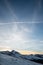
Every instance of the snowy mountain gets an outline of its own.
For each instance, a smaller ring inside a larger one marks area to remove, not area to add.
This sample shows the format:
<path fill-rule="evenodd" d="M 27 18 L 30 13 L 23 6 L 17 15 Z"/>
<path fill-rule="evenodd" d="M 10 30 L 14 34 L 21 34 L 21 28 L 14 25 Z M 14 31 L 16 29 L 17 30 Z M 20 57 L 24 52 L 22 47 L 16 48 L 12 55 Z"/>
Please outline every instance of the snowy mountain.
<path fill-rule="evenodd" d="M 20 53 L 14 50 L 10 51 L 12 52 L 8 51 L 1 51 L 2 54 L 5 54 L 13 57 L 17 57 L 18 58 L 22 56 Z"/>
<path fill-rule="evenodd" d="M 35 62 L 34 61 L 34 60 L 43 59 L 43 57 L 42 59 L 43 55 L 42 54 L 40 59 L 39 55 L 22 55 L 16 51 L 14 50 L 10 51 L 12 52 L 6 51 L 4 51 L 0 52 L 0 65 L 43 65 L 43 64 Z"/>
<path fill-rule="evenodd" d="M 43 55 L 35 54 L 37 55 L 23 55 L 23 59 L 24 57 L 25 59 L 33 61 L 39 63 L 43 64 Z M 39 58 L 39 56 L 40 56 L 40 57 Z"/>

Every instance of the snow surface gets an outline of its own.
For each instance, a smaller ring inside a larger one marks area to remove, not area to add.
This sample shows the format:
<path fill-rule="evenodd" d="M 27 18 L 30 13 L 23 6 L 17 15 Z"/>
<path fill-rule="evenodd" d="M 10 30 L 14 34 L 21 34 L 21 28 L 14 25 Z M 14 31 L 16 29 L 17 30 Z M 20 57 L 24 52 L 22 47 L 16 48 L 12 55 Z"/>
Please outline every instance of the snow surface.
<path fill-rule="evenodd" d="M 43 65 L 32 61 L 26 60 L 22 58 L 19 58 L 8 55 L 0 53 L 0 65 Z"/>

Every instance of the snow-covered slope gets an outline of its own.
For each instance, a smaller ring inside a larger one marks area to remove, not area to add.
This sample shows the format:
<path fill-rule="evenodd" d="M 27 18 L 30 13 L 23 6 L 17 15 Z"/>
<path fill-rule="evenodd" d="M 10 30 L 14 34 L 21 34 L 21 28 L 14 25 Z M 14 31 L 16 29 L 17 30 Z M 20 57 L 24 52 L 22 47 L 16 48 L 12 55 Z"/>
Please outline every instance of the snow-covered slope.
<path fill-rule="evenodd" d="M 25 58 L 23 59 L 34 61 L 34 62 L 43 64 L 43 55 L 23 55 L 22 58 Z"/>
<path fill-rule="evenodd" d="M 22 57 L 28 60 L 39 59 L 43 59 L 43 57 L 40 57 L 36 55 L 23 55 Z M 40 56 L 42 56 L 41 54 Z"/>
<path fill-rule="evenodd" d="M 41 65 L 43 64 L 36 63 L 32 61 L 27 60 L 22 58 L 18 58 L 8 55 L 0 53 L 0 65 Z"/>

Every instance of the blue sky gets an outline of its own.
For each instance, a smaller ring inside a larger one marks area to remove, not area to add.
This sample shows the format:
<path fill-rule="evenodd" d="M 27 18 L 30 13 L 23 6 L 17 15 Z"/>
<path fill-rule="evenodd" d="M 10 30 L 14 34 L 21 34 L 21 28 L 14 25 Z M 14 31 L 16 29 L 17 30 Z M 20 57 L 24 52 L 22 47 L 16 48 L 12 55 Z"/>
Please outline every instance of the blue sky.
<path fill-rule="evenodd" d="M 16 50 L 18 49 L 23 50 L 37 51 L 41 51 L 39 52 L 43 51 L 43 0 L 0 0 L 0 47 L 9 47 Z"/>

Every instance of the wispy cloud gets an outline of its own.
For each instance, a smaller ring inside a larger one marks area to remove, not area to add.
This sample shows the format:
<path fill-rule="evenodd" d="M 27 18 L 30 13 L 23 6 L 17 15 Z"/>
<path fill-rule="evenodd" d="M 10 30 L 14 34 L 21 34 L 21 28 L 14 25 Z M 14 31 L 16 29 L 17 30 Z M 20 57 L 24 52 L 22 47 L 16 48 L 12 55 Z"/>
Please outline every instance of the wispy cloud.
<path fill-rule="evenodd" d="M 42 40 L 34 39 L 32 39 L 32 33 L 35 31 L 32 29 L 32 25 L 30 24 L 26 25 L 28 24 L 22 24 L 24 23 L 20 24 L 22 23 L 17 23 L 9 25 L 8 24 L 1 26 L 0 31 L 0 45 L 3 46 L 8 46 L 12 48 L 13 49 L 20 49 L 24 50 L 22 49 L 26 50 L 24 49 L 29 50 L 30 49 L 31 50 L 42 50 L 42 49 L 43 44 L 41 44 Z M 21 48 L 21 46 L 22 46 L 22 47 Z M 40 49 L 40 48 L 41 48 L 41 49 Z"/>
<path fill-rule="evenodd" d="M 39 41 L 42 43 L 43 43 L 43 40 Z"/>
<path fill-rule="evenodd" d="M 25 39 L 23 38 L 27 37 L 24 35 L 28 32 L 29 33 L 33 31 L 31 29 L 26 27 L 27 26 L 22 25 L 15 23 L 17 24 L 12 24 L 11 26 L 7 25 L 4 26 L 0 28 L 0 32 L 1 30 L 0 35 L 0 45 L 5 45 L 12 46 L 14 48 L 19 48 L 22 44 L 24 48 L 24 43 Z M 7 26 L 7 31 L 6 29 Z M 10 29 L 10 27 L 11 27 L 11 28 Z"/>

